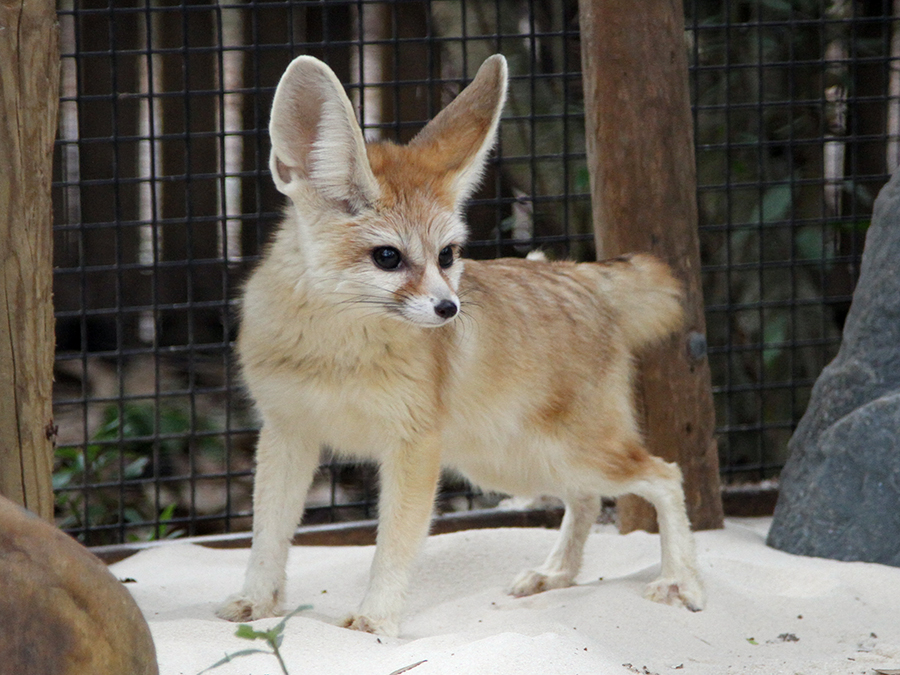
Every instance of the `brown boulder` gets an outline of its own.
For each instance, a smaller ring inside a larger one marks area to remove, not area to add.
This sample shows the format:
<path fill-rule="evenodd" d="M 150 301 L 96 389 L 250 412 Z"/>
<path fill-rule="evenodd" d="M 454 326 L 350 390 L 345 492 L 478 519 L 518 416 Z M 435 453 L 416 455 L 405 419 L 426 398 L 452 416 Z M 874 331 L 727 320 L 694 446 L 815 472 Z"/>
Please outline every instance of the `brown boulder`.
<path fill-rule="evenodd" d="M 127 589 L 111 574 L 100 560 L 66 534 L 0 496 L 0 672 L 21 675 L 158 675 L 154 646 L 148 625 Z"/>

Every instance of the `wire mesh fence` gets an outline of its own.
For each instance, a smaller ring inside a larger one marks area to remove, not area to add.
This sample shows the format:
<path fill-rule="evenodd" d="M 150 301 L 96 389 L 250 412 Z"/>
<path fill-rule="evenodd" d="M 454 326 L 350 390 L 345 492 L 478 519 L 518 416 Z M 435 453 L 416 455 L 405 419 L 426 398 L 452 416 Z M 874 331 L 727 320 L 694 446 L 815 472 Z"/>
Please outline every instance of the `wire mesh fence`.
<path fill-rule="evenodd" d="M 282 202 L 268 175 L 268 110 L 279 76 L 293 57 L 308 53 L 325 60 L 345 83 L 368 138 L 405 142 L 456 94 L 490 53 L 503 52 L 510 63 L 510 94 L 490 172 L 468 210 L 471 257 L 520 256 L 537 246 L 557 257 L 589 258 L 593 255 L 584 136 L 577 1 L 500 0 L 223 2 L 187 4 L 154 0 L 108 3 L 61 0 L 62 87 L 54 189 L 57 341 L 55 412 L 59 433 L 54 480 L 59 524 L 90 544 L 247 529 L 249 524 L 256 425 L 231 354 L 239 290 L 278 220 Z M 730 3 L 686 1 L 686 43 L 691 59 L 704 284 L 723 476 L 732 483 L 774 478 L 785 459 L 786 442 L 805 407 L 814 378 L 837 350 L 873 201 L 900 151 L 900 38 L 890 2 L 751 0 Z M 309 499 L 306 522 L 361 519 L 374 515 L 375 470 L 342 463 L 327 453 Z M 448 477 L 441 491 L 440 509 L 462 509 L 493 501 Z"/>

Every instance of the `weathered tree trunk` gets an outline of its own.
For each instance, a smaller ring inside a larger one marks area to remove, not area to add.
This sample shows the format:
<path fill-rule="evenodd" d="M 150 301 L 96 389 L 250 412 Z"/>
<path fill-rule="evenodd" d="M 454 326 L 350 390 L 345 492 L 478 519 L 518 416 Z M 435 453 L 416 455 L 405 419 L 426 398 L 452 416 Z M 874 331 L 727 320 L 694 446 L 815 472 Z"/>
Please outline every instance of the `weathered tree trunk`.
<path fill-rule="evenodd" d="M 826 8 L 826 19 L 833 22 L 833 37 L 825 47 L 825 89 L 823 97 L 826 103 L 824 112 L 826 127 L 823 148 L 824 197 L 827 219 L 835 219 L 843 215 L 843 198 L 845 189 L 846 139 L 847 132 L 848 94 L 847 85 L 852 79 L 848 65 L 850 28 L 849 23 L 853 11 L 849 0 L 833 0 Z"/>
<path fill-rule="evenodd" d="M 138 91 L 141 96 L 138 106 L 138 134 L 141 139 L 138 143 L 137 174 L 141 181 L 138 190 L 138 219 L 144 223 L 139 227 L 138 262 L 146 269 L 154 269 L 163 245 L 162 237 L 163 229 L 156 224 L 163 218 L 162 206 L 165 182 L 159 180 L 163 163 L 163 144 L 160 139 L 163 132 L 163 108 L 159 94 L 163 90 L 162 58 L 159 53 L 160 13 L 151 11 L 158 6 L 157 0 L 150 0 L 150 11 L 139 25 L 140 43 L 148 48 L 148 54 L 138 61 Z M 143 343 L 154 345 L 157 337 L 157 317 L 153 309 L 141 311 L 138 321 L 138 335 Z M 151 285 L 157 280 L 153 274 Z"/>
<path fill-rule="evenodd" d="M 896 20 L 900 15 L 900 0 L 892 0 L 892 15 L 890 49 L 888 67 L 889 72 L 888 87 L 887 137 L 886 162 L 887 172 L 893 174 L 894 170 L 900 165 L 900 26 L 897 25 Z"/>
<path fill-rule="evenodd" d="M 0 201 L 0 260 L 2 264 L 0 295 L 4 310 L 0 320 L 0 494 L 50 520 L 53 516 L 52 471 L 54 430 L 51 399 L 54 337 L 52 303 L 52 225 L 51 184 L 53 143 L 57 127 L 59 72 L 58 25 L 54 0 L 0 0 Z"/>
<path fill-rule="evenodd" d="M 705 356 L 705 323 L 701 287 L 697 220 L 695 164 L 682 3 L 663 0 L 648 0 L 637 4 L 599 0 L 581 0 L 580 16 L 588 162 L 590 171 L 593 215 L 598 257 L 608 257 L 631 251 L 649 251 L 670 263 L 686 284 L 686 330 L 642 357 L 637 394 L 644 411 L 644 429 L 650 451 L 670 461 L 677 461 L 683 470 L 689 515 L 695 529 L 717 528 L 723 523 L 709 366 Z M 656 529 L 652 506 L 632 496 L 619 500 L 620 530 Z"/>
<path fill-rule="evenodd" d="M 229 8 L 223 7 L 221 11 L 221 35 L 216 38 L 226 50 L 222 54 L 218 85 L 224 90 L 221 113 L 217 107 L 217 128 L 225 135 L 219 149 L 219 169 L 225 176 L 218 186 L 219 194 L 218 206 L 220 215 L 224 221 L 224 229 L 219 232 L 219 250 L 230 265 L 239 261 L 242 254 L 241 242 L 243 223 L 240 217 L 242 213 L 242 181 L 241 174 L 244 164 L 243 112 L 244 96 L 241 92 L 244 86 L 244 27 L 249 15 L 241 8 L 245 0 L 233 0 Z"/>

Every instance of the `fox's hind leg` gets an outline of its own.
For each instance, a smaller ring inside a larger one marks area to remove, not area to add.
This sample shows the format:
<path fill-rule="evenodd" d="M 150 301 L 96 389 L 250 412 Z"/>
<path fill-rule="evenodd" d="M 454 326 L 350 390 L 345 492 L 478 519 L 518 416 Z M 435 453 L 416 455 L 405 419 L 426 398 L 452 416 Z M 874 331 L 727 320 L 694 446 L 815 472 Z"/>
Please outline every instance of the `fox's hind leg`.
<path fill-rule="evenodd" d="M 654 601 L 674 605 L 682 605 L 693 612 L 703 609 L 705 602 L 705 594 L 698 570 L 694 540 L 686 510 L 681 471 L 676 464 L 669 463 L 648 454 L 648 463 L 643 475 L 632 482 L 622 493 L 631 493 L 646 499 L 655 507 L 660 532 L 661 554 L 661 576 L 645 588 L 645 597 Z"/>
<path fill-rule="evenodd" d="M 517 597 L 530 595 L 547 590 L 571 586 L 582 564 L 584 546 L 591 527 L 596 521 L 601 509 L 600 495 L 596 495 L 585 495 L 565 501 L 565 512 L 558 539 L 545 562 L 537 569 L 524 571 L 514 581 L 508 593 Z"/>
<path fill-rule="evenodd" d="M 233 621 L 247 621 L 277 615 L 285 582 L 285 567 L 291 539 L 301 517 L 308 488 L 318 464 L 319 454 L 318 444 L 303 440 L 300 436 L 286 433 L 270 424 L 264 424 L 260 434 L 256 455 L 256 472 L 254 480 L 254 507 L 252 548 L 242 591 L 226 600 L 216 613 L 221 618 Z"/>
<path fill-rule="evenodd" d="M 656 509 L 661 538 L 661 572 L 659 578 L 646 587 L 645 596 L 653 601 L 674 605 L 681 605 L 693 611 L 699 611 L 705 605 L 705 594 L 698 570 L 693 536 L 686 512 L 681 473 L 678 466 L 651 455 L 639 441 L 625 441 L 619 446 L 620 452 L 595 453 L 580 469 L 583 476 L 597 471 L 597 496 L 582 496 L 566 502 L 566 511 L 557 543 L 542 566 L 522 573 L 515 580 L 510 591 L 511 595 L 522 596 L 572 585 L 581 565 L 585 541 L 599 513 L 601 491 L 611 496 L 635 494 L 649 501 Z"/>

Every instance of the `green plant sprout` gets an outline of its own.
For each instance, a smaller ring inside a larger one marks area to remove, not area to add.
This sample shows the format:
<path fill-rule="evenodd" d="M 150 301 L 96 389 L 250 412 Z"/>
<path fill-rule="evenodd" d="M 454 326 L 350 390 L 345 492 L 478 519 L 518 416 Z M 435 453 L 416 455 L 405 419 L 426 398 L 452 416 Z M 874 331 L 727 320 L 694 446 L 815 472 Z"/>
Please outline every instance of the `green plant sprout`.
<path fill-rule="evenodd" d="M 263 649 L 251 649 L 241 650 L 230 654 L 226 654 L 224 658 L 198 673 L 200 675 L 240 657 L 258 653 L 269 654 L 274 654 L 284 675 L 289 674 L 279 649 L 283 640 L 283 631 L 287 621 L 299 612 L 311 609 L 312 605 L 302 605 L 288 614 L 277 624 L 268 630 L 258 631 L 248 624 L 239 624 L 234 636 L 244 639 L 253 641 L 260 639 L 266 642 L 272 650 L 270 651 Z"/>
<path fill-rule="evenodd" d="M 284 675 L 290 675 L 279 650 L 283 640 L 283 630 L 288 620 L 301 611 L 312 609 L 312 605 L 302 605 L 288 614 L 276 625 L 266 631 L 258 631 L 248 624 L 240 624 L 235 633 L 236 637 L 252 641 L 262 639 L 270 646 L 271 652 L 264 649 L 251 649 L 241 650 L 224 656 L 221 660 L 197 673 L 197 675 L 202 675 L 237 658 L 259 653 L 266 654 L 273 654 L 276 658 Z M 393 671 L 390 675 L 401 675 L 427 662 L 427 660 L 421 660 Z"/>
<path fill-rule="evenodd" d="M 201 434 L 194 439 L 193 432 L 214 431 L 213 423 L 203 417 L 192 419 L 190 412 L 174 404 L 129 403 L 122 405 L 111 404 L 104 409 L 101 423 L 85 446 L 64 446 L 56 448 L 53 481 L 56 498 L 56 523 L 61 528 L 90 528 L 94 526 L 123 523 L 132 526 L 126 535 L 129 541 L 168 539 L 186 534 L 183 529 L 173 527 L 170 522 L 179 506 L 177 496 L 166 498 L 176 500 L 166 505 L 158 505 L 152 494 L 141 487 L 140 479 L 147 474 L 158 472 L 163 465 L 178 457 L 189 457 L 193 450 L 215 458 L 224 452 L 222 444 L 214 435 Z M 86 543 L 93 544 L 112 543 L 97 531 Z M 155 521 L 157 527 L 147 527 Z"/>

